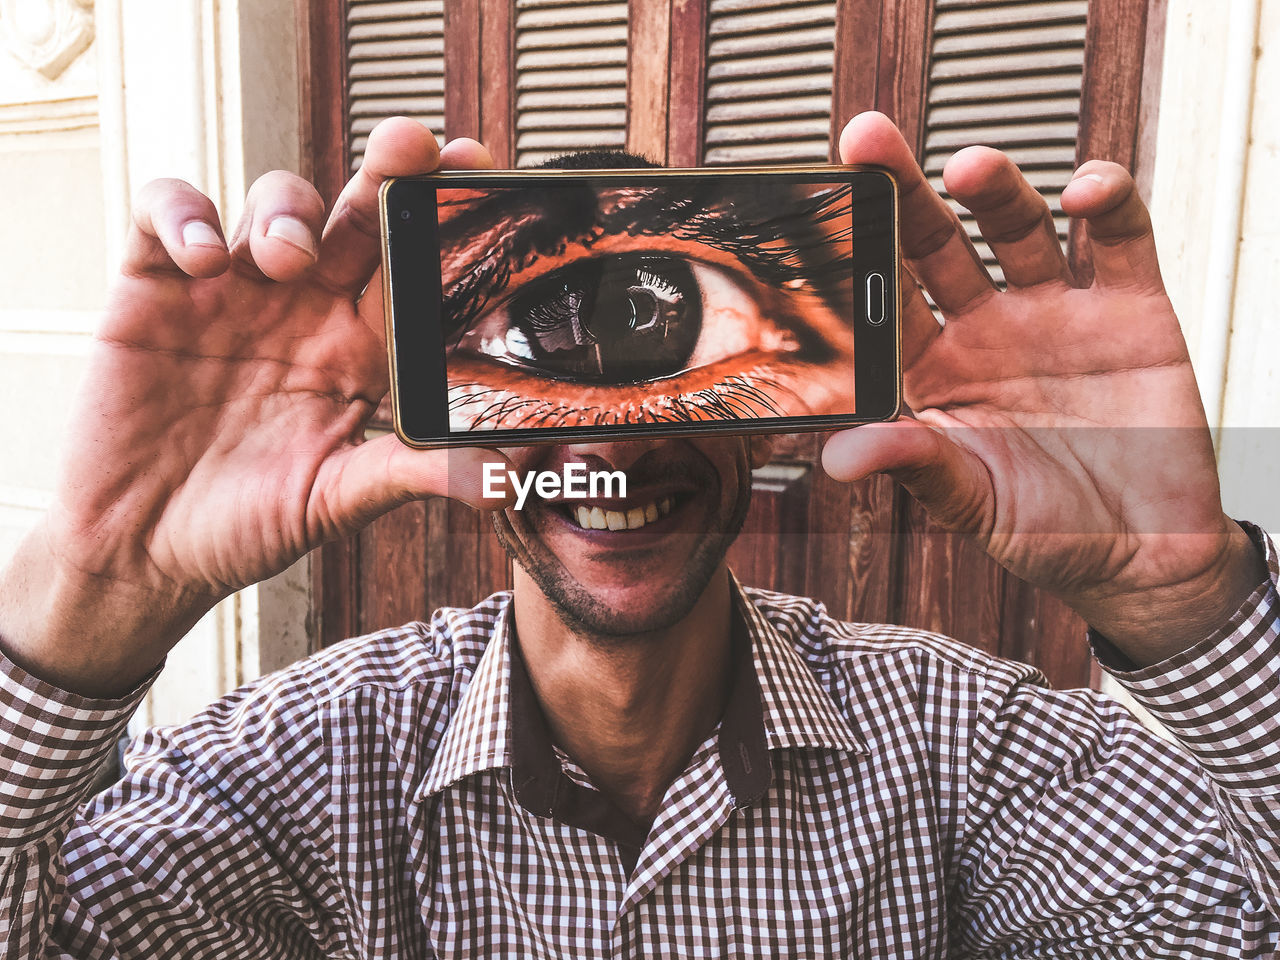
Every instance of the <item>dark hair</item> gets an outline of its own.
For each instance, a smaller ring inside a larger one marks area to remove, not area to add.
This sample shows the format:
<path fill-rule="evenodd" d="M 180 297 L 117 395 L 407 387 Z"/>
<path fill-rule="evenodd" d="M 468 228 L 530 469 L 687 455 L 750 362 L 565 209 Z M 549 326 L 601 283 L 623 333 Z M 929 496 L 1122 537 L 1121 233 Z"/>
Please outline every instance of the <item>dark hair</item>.
<path fill-rule="evenodd" d="M 566 170 L 601 169 L 657 168 L 661 165 L 640 155 L 630 153 L 622 150 L 602 149 L 579 151 L 549 158 L 535 165 L 533 169 L 562 169 Z"/>

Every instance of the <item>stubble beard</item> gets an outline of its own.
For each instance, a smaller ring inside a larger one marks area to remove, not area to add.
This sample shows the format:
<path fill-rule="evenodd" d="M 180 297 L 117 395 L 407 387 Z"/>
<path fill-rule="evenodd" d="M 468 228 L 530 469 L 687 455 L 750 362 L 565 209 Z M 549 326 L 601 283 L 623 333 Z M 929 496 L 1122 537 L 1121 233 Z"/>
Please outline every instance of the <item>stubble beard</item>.
<path fill-rule="evenodd" d="M 705 531 L 680 576 L 675 579 L 676 589 L 656 598 L 654 604 L 641 612 L 629 615 L 613 609 L 570 575 L 561 563 L 548 550 L 528 551 L 512 541 L 510 525 L 503 512 L 492 513 L 491 521 L 500 542 L 512 561 L 522 567 L 552 604 L 563 623 L 573 632 L 585 637 L 606 640 L 651 633 L 669 628 L 687 616 L 702 595 L 743 526 L 751 499 L 751 475 L 748 467 L 739 471 L 739 488 L 732 511 L 719 530 Z"/>

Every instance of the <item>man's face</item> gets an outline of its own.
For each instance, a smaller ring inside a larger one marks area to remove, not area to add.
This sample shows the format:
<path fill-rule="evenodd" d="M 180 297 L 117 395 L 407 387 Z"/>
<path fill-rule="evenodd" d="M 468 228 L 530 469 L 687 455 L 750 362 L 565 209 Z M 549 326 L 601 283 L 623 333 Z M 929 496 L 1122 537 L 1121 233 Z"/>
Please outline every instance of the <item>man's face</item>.
<path fill-rule="evenodd" d="M 510 509 L 494 515 L 494 526 L 509 554 L 530 575 L 567 622 L 599 635 L 620 635 L 663 629 L 685 616 L 700 596 L 741 527 L 750 499 L 750 469 L 767 461 L 770 447 L 766 438 L 725 437 L 544 446 L 504 450 L 516 471 L 543 470 L 562 474 L 565 464 L 582 463 L 588 471 L 622 471 L 627 475 L 626 498 L 540 499 L 531 494 L 521 511 Z M 630 521 L 630 529 L 598 529 L 590 527 L 593 514 L 617 527 L 622 519 Z"/>

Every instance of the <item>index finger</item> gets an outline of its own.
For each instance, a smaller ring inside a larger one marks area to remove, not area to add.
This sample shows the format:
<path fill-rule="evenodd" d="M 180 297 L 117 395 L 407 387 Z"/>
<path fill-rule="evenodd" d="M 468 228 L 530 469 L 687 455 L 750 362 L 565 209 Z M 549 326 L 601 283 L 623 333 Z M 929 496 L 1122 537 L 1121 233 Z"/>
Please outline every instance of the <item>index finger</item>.
<path fill-rule="evenodd" d="M 441 150 L 430 130 L 413 119 L 398 117 L 382 121 L 371 133 L 361 166 L 341 193 L 325 227 L 313 275 L 334 290 L 354 299 L 365 288 L 380 262 L 380 231 L 379 190 L 387 178 L 428 174 L 439 167 L 455 169 L 487 169 L 493 165 L 488 150 L 474 140 L 463 138 L 452 140 Z"/>
<path fill-rule="evenodd" d="M 877 165 L 888 168 L 897 180 L 899 191 L 900 236 L 903 256 L 910 268 L 945 314 L 958 315 L 975 302 L 995 292 L 995 288 L 955 213 L 929 184 L 901 134 L 887 116 L 875 112 L 867 112 L 854 117 L 845 128 L 839 141 L 842 162 Z"/>
<path fill-rule="evenodd" d="M 312 275 L 338 292 L 354 298 L 365 287 L 380 260 L 380 219 L 378 194 L 384 180 L 392 177 L 420 175 L 437 169 L 440 152 L 434 136 L 425 126 L 409 118 L 397 117 L 380 122 L 370 134 L 362 164 L 338 197 L 324 230 Z"/>

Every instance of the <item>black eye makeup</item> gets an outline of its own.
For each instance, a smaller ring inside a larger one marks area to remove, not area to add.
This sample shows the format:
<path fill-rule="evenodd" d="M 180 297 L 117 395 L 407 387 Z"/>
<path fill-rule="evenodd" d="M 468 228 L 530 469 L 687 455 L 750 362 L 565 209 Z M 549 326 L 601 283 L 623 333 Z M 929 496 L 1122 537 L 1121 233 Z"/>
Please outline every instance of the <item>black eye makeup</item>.
<path fill-rule="evenodd" d="M 784 183 L 710 178 L 694 185 L 614 186 L 576 183 L 437 191 L 449 430 L 458 432 L 636 424 L 667 424 L 853 413 L 853 190 L 847 182 Z"/>

